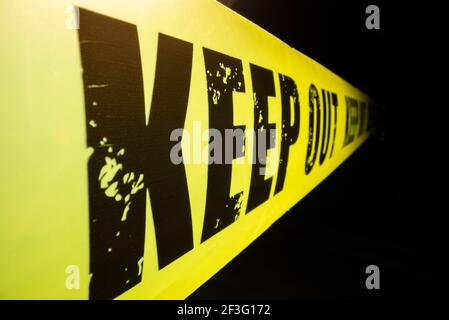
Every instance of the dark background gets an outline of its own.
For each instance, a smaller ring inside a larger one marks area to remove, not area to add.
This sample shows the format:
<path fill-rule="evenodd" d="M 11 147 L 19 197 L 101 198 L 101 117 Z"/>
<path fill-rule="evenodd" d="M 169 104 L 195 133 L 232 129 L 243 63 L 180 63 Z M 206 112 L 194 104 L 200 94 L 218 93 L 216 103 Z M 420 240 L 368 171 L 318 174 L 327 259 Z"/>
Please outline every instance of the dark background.
<path fill-rule="evenodd" d="M 386 298 L 440 298 L 445 287 L 445 257 L 447 251 L 443 245 L 443 235 L 446 229 L 442 218 L 447 208 L 436 204 L 440 198 L 437 190 L 444 190 L 445 179 L 441 178 L 446 157 L 440 152 L 442 145 L 435 149 L 433 143 L 442 127 L 436 124 L 439 112 L 438 96 L 444 96 L 435 79 L 427 71 L 435 68 L 435 61 L 445 61 L 442 51 L 433 46 L 443 38 L 435 39 L 438 8 L 429 4 L 401 2 L 385 1 L 313 1 L 223 0 L 222 2 L 287 43 L 325 66 L 382 103 L 382 120 L 377 133 L 322 183 L 223 269 L 191 295 L 190 299 L 285 299 Z M 380 290 L 366 290 L 365 285 L 365 269 L 370 263 L 380 267 Z M 367 30 L 365 26 L 365 7 L 375 3 L 380 9 L 380 30 Z"/>

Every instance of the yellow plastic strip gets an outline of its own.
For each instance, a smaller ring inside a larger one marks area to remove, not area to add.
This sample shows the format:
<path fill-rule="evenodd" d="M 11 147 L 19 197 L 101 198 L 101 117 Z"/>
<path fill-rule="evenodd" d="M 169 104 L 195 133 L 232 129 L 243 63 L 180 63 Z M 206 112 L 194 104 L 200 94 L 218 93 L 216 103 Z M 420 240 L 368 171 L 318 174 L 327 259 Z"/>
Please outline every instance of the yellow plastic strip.
<path fill-rule="evenodd" d="M 367 139 L 374 125 L 374 103 L 369 97 L 324 67 L 215 1 L 185 0 L 71 1 L 59 0 L 29 1 L 3 1 L 0 5 L 0 34 L 4 44 L 1 51 L 1 102 L 0 216 L 0 299 L 184 299 L 224 266 L 331 173 Z"/>

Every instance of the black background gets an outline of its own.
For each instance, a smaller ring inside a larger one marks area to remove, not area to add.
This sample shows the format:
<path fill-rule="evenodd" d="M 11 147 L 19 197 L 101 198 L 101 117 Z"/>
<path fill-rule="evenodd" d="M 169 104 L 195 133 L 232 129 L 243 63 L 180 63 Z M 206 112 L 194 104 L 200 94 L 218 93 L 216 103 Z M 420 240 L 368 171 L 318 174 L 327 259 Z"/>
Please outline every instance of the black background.
<path fill-rule="evenodd" d="M 191 299 L 248 299 L 429 298 L 440 297 L 445 287 L 445 260 L 446 250 L 443 244 L 445 206 L 436 205 L 439 199 L 438 190 L 444 190 L 443 170 L 446 158 L 441 151 L 444 145 L 434 148 L 442 127 L 436 121 L 443 116 L 439 109 L 444 108 L 439 97 L 444 97 L 444 90 L 437 88 L 438 80 L 428 71 L 441 68 L 443 53 L 437 46 L 443 40 L 437 37 L 439 18 L 436 13 L 442 9 L 430 4 L 386 1 L 312 1 L 222 0 L 225 4 L 295 48 L 322 64 L 382 103 L 383 120 L 377 133 L 338 169 L 229 264 L 190 296 Z M 365 267 L 373 263 L 380 268 L 380 290 L 366 290 L 365 285 Z M 367 30 L 365 26 L 365 7 L 375 3 L 380 9 L 380 30 Z"/>

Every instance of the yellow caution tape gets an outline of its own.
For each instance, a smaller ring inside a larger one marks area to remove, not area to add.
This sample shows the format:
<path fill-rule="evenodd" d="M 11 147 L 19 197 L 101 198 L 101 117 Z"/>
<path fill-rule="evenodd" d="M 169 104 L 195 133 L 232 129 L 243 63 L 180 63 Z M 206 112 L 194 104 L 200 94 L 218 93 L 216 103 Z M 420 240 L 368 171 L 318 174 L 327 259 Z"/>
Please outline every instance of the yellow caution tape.
<path fill-rule="evenodd" d="M 4 44 L 1 51 L 1 133 L 0 298 L 119 299 L 150 299 L 185 298 L 225 265 L 324 179 L 368 138 L 374 123 L 374 104 L 370 98 L 324 67 L 215 1 L 132 0 L 128 1 L 3 1 L 0 7 L 0 34 Z"/>

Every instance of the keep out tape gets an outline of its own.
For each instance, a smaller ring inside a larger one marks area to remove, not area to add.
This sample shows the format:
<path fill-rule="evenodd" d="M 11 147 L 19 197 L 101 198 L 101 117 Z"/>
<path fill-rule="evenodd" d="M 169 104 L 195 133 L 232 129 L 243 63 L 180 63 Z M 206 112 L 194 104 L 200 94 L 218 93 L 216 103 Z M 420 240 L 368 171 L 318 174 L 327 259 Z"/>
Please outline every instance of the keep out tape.
<path fill-rule="evenodd" d="M 224 266 L 331 173 L 368 138 L 375 125 L 375 103 L 366 95 L 324 67 L 215 1 L 149 1 L 74 1 L 3 1 L 0 6 L 1 64 L 1 127 L 0 298 L 117 299 L 172 299 L 185 298 Z M 233 136 L 230 146 L 241 146 L 228 151 L 226 129 L 245 132 L 240 144 Z M 267 133 L 265 141 L 257 136 L 257 132 Z"/>

